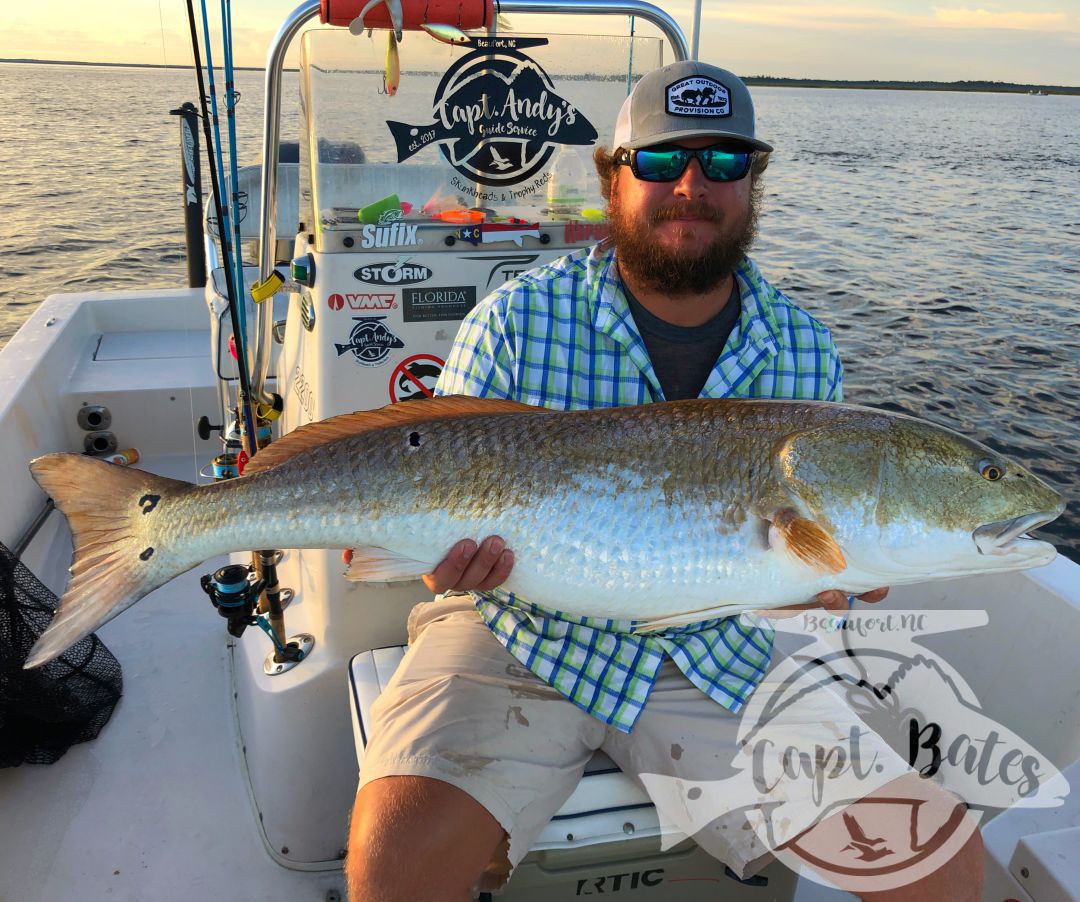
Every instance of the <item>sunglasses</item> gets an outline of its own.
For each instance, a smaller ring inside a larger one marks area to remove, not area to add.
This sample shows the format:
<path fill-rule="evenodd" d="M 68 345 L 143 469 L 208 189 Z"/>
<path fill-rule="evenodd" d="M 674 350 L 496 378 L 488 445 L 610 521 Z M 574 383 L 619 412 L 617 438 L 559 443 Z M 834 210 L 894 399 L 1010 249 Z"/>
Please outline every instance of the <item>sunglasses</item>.
<path fill-rule="evenodd" d="M 697 149 L 661 145 L 656 147 L 628 150 L 621 147 L 615 154 L 614 161 L 616 165 L 629 165 L 635 177 L 640 180 L 650 182 L 671 182 L 680 178 L 693 158 L 697 159 L 706 178 L 716 182 L 728 182 L 741 180 L 749 172 L 754 156 L 752 151 L 726 151 L 713 147 Z"/>

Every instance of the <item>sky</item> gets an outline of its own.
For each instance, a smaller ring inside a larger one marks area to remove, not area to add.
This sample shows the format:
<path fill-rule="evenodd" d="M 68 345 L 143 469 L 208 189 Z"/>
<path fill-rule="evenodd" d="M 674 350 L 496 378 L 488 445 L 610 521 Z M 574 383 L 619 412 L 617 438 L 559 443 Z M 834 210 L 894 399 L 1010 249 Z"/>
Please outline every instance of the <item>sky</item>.
<path fill-rule="evenodd" d="M 1080 86 L 1080 0 L 975 0 L 941 0 L 940 5 L 912 0 L 872 0 L 865 2 L 773 2 L 758 0 L 703 0 L 699 57 L 745 76 L 761 75 L 854 80 L 981 80 Z M 0 58 L 27 58 L 183 65 L 191 62 L 186 9 L 184 0 L 117 0 L 89 3 L 84 0 L 38 0 L 10 6 L 0 36 Z M 272 35 L 300 0 L 235 0 L 232 4 L 235 64 L 262 67 Z M 579 30 L 587 20 L 518 14 L 510 19 L 517 30 L 565 32 Z M 693 2 L 653 0 L 672 15 L 692 40 Z M 627 34 L 628 19 L 614 16 L 588 28 L 597 32 Z"/>

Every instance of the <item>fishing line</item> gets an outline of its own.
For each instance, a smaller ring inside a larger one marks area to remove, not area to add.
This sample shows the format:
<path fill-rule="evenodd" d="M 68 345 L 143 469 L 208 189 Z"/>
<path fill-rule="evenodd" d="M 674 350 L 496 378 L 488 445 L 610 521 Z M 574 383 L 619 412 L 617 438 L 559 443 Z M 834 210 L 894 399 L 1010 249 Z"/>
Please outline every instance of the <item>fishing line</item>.
<path fill-rule="evenodd" d="M 240 213 L 238 191 L 239 184 L 235 119 L 235 106 L 239 96 L 235 90 L 232 51 L 231 0 L 221 0 L 221 11 L 223 35 L 223 54 L 226 80 L 225 89 L 225 98 L 228 139 L 231 187 L 230 196 L 233 224 L 233 248 L 235 259 L 236 284 L 240 287 L 240 292 L 243 299 L 240 309 L 241 328 L 245 329 L 244 338 L 245 350 L 247 345 L 246 300 L 240 226 Z"/>
<path fill-rule="evenodd" d="M 200 0 L 202 13 L 207 74 L 212 116 L 215 152 L 214 157 L 219 185 L 225 191 L 224 162 L 225 149 L 221 136 L 209 23 L 206 0 Z M 239 364 L 246 361 L 246 356 L 241 353 L 242 349 L 246 351 L 246 311 L 242 300 L 244 285 L 241 271 L 237 273 L 232 251 L 231 225 L 229 218 L 229 198 L 225 198 L 220 210 L 218 226 L 227 246 L 226 255 L 223 260 L 223 269 L 232 269 L 238 307 L 237 312 L 242 333 L 234 336 Z M 234 180 L 230 194 L 235 192 L 236 184 Z M 225 101 L 228 108 L 228 97 Z"/>
<path fill-rule="evenodd" d="M 163 64 L 167 70 L 168 67 L 166 49 L 165 31 L 164 26 L 162 6 L 162 0 L 158 0 L 159 22 L 162 43 L 163 59 Z"/>
<path fill-rule="evenodd" d="M 232 270 L 228 263 L 231 258 L 228 231 L 221 225 L 226 221 L 222 203 L 218 175 L 220 163 L 212 138 L 206 88 L 204 83 L 194 11 L 193 0 L 187 0 L 187 9 L 196 74 L 201 106 L 204 138 L 207 148 L 211 186 L 218 226 L 218 236 L 222 250 L 222 259 L 227 262 L 222 268 L 225 279 L 232 327 L 237 340 L 238 354 L 238 371 L 241 399 L 239 413 L 246 427 L 245 443 L 248 456 L 254 456 L 256 450 L 254 424 L 251 408 L 251 395 L 243 343 L 237 307 L 236 292 Z M 214 123 L 216 128 L 217 121 L 215 112 Z M 210 59 L 208 46 L 208 64 Z M 203 9 L 205 15 L 205 3 Z"/>

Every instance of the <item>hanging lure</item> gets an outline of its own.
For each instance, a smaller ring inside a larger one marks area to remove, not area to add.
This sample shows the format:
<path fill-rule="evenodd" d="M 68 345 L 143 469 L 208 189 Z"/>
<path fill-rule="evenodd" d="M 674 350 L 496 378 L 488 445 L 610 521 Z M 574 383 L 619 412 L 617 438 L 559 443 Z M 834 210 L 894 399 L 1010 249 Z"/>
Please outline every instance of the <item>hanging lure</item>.
<path fill-rule="evenodd" d="M 391 96 L 396 95 L 400 82 L 400 64 L 397 38 L 392 30 L 388 34 L 388 40 L 384 81 L 384 86 L 387 94 Z"/>
<path fill-rule="evenodd" d="M 367 13 L 381 2 L 385 2 L 389 13 L 392 27 L 398 42 L 402 39 L 403 16 L 401 0 L 368 0 L 358 15 L 349 25 L 350 32 L 354 35 L 359 35 L 365 30 L 364 18 Z"/>
<path fill-rule="evenodd" d="M 425 23 L 420 26 L 431 36 L 441 42 L 453 45 L 467 43 L 471 40 L 470 36 L 460 29 L 453 25 L 441 23 Z"/>

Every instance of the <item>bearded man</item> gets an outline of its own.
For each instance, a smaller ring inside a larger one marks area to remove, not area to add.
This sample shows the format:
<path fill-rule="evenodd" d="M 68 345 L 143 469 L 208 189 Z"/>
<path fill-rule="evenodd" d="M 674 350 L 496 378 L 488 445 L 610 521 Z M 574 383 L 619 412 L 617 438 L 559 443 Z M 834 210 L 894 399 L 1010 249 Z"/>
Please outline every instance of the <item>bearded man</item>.
<path fill-rule="evenodd" d="M 575 617 L 543 609 L 498 588 L 513 567 L 513 553 L 498 536 L 460 542 L 425 581 L 440 597 L 413 610 L 409 625 L 410 649 L 373 710 L 374 723 L 363 761 L 346 866 L 351 895 L 358 900 L 467 900 L 476 886 L 493 890 L 528 852 L 538 834 L 572 792 L 594 750 L 602 749 L 627 773 L 705 780 L 735 751 L 740 710 L 767 674 L 773 630 L 735 616 L 652 633 L 634 633 L 633 623 Z M 767 282 L 749 257 L 770 147 L 756 137 L 750 92 L 733 73 L 691 60 L 646 75 L 627 98 L 617 120 L 612 147 L 594 154 L 603 193 L 609 204 L 610 239 L 523 274 L 484 299 L 465 319 L 438 384 L 437 393 L 495 397 L 560 409 L 581 409 L 706 397 L 842 400 L 842 367 L 828 330 Z M 742 878 L 761 866 L 770 851 L 741 812 L 716 811 L 685 830 Z M 977 835 L 928 880 L 874 899 L 978 899 L 981 848 Z M 880 741 L 869 750 L 877 764 L 862 796 L 899 793 L 951 812 L 956 801 L 912 782 L 911 770 Z M 788 827 L 790 832 L 822 831 L 824 847 L 852 848 L 850 822 L 801 806 L 806 820 Z M 895 835 L 860 813 L 859 836 Z M 818 604 L 847 610 L 847 596 L 835 591 L 818 597 Z M 809 720 L 839 722 L 846 718 L 828 711 Z M 863 597 L 880 601 L 885 589 Z"/>

